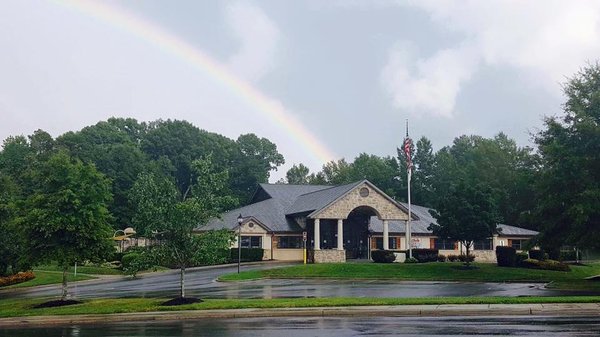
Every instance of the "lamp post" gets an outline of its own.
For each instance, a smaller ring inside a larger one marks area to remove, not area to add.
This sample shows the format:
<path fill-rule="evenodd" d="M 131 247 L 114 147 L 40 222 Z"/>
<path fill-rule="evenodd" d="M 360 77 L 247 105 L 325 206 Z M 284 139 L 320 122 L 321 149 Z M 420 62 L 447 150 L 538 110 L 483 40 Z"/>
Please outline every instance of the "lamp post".
<path fill-rule="evenodd" d="M 241 244 L 242 246 L 241 239 L 241 230 L 243 219 L 242 215 L 241 214 L 237 217 L 238 227 L 238 263 L 237 270 L 238 274 L 240 273 L 241 253 Z"/>
<path fill-rule="evenodd" d="M 368 260 L 371 260 L 371 244 L 373 233 L 374 232 L 369 225 L 368 230 L 368 242 L 367 246 L 368 250 L 367 249 L 368 255 Z"/>

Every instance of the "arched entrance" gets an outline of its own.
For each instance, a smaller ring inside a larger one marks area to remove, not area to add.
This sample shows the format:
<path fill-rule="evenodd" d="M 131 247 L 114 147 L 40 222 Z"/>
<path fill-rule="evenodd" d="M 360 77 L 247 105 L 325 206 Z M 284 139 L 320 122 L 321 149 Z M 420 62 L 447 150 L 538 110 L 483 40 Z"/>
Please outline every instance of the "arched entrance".
<path fill-rule="evenodd" d="M 347 219 L 344 220 L 343 232 L 344 244 L 344 248 L 346 252 L 346 259 L 367 259 L 369 256 L 369 228 L 370 218 L 373 216 L 379 216 L 376 210 L 368 206 L 359 206 L 351 211 L 348 215 Z"/>

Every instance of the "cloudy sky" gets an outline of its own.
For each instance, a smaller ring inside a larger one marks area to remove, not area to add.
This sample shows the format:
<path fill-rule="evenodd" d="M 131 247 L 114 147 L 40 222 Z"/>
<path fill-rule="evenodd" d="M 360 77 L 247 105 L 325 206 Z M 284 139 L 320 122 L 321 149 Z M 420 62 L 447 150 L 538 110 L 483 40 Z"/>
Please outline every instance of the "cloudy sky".
<path fill-rule="evenodd" d="M 405 119 L 410 120 L 413 139 L 424 135 L 431 139 L 437 150 L 462 133 L 492 136 L 502 130 L 523 145 L 531 144 L 529 133 L 540 127 L 542 116 L 559 114 L 563 100 L 560 85 L 582 65 L 600 58 L 600 1 L 216 1 L 53 1 L 3 0 L 0 5 L 0 139 L 19 134 L 27 135 L 40 128 L 55 136 L 115 116 L 147 121 L 160 118 L 185 119 L 204 129 L 235 138 L 240 134 L 252 132 L 275 141 L 288 162 L 273 178 L 279 178 L 291 164 L 303 162 L 316 171 L 326 160 L 355 157 L 360 152 L 392 156 L 403 138 Z"/>

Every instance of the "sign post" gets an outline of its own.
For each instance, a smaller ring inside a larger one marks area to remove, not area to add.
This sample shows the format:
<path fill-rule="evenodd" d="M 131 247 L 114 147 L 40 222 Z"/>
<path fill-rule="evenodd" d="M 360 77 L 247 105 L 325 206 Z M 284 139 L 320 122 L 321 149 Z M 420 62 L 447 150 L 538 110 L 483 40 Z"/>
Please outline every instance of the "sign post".
<path fill-rule="evenodd" d="M 306 247 L 307 237 L 307 232 L 305 231 L 303 231 L 303 263 L 306 264 L 307 262 L 307 251 Z"/>

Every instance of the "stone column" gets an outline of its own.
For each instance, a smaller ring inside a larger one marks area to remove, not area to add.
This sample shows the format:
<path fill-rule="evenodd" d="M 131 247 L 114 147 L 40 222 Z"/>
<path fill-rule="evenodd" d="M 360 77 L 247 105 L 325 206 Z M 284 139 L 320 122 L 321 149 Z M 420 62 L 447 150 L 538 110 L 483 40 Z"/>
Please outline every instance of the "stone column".
<path fill-rule="evenodd" d="M 337 250 L 344 250 L 344 249 L 343 242 L 344 244 L 343 235 L 343 219 L 338 219 L 337 228 Z"/>
<path fill-rule="evenodd" d="M 320 219 L 316 218 L 318 219 L 314 219 L 314 250 L 320 250 Z"/>
<path fill-rule="evenodd" d="M 383 249 L 385 250 L 389 250 L 389 229 L 388 220 L 383 220 Z"/>
<path fill-rule="evenodd" d="M 497 246 L 498 246 L 498 235 L 496 234 L 494 234 L 492 238 L 492 250 L 495 251 Z"/>

